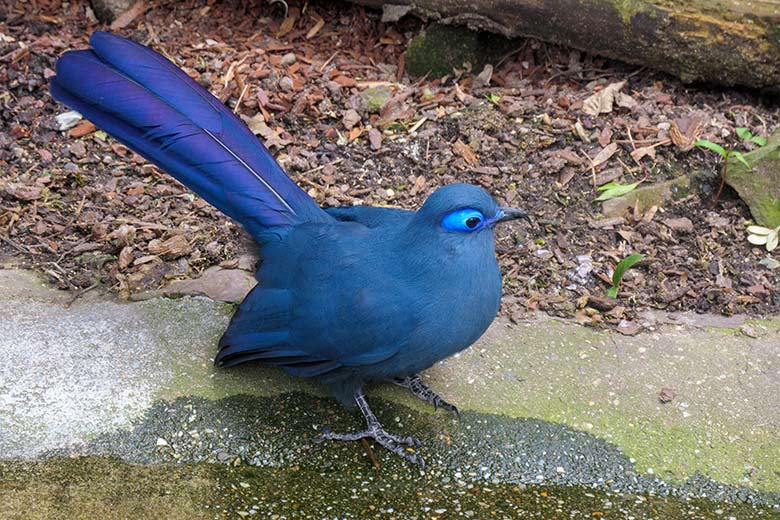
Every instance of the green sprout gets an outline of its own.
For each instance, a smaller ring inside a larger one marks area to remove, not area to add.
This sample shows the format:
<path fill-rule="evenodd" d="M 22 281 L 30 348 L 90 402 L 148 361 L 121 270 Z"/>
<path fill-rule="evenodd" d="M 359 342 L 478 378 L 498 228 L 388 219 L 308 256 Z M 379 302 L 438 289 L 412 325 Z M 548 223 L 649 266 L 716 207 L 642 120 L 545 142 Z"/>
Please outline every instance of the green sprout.
<path fill-rule="evenodd" d="M 620 184 L 613 181 L 598 187 L 596 189 L 603 192 L 594 200 L 599 201 L 603 201 L 618 197 L 633 191 L 641 182 L 636 182 L 628 184 Z"/>
<path fill-rule="evenodd" d="M 612 284 L 613 284 L 607 292 L 607 296 L 611 298 L 616 298 L 623 277 L 628 269 L 644 258 L 645 257 L 641 254 L 636 253 L 629 256 L 620 261 L 615 268 L 612 277 Z"/>
<path fill-rule="evenodd" d="M 496 93 L 488 93 L 490 94 L 485 94 L 485 99 L 492 104 L 497 105 L 501 99 L 501 95 Z"/>
<path fill-rule="evenodd" d="M 747 169 L 752 169 L 752 167 L 742 154 L 738 151 L 724 148 L 724 147 L 708 140 L 704 139 L 700 139 L 696 141 L 695 146 L 712 151 L 720 155 L 723 160 L 723 166 L 721 174 L 721 181 L 713 202 L 718 201 L 725 184 L 728 169 L 729 159 L 733 157 L 744 165 Z M 761 146 L 765 146 L 768 142 L 766 138 L 752 135 L 750 131 L 745 128 L 735 128 L 735 133 L 744 141 L 748 141 Z"/>

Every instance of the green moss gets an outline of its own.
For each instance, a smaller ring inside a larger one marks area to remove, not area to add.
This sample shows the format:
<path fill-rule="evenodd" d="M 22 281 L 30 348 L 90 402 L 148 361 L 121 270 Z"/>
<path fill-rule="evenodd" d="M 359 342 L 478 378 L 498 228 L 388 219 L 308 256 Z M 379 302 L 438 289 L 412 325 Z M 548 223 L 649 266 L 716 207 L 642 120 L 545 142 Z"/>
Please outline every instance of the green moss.
<path fill-rule="evenodd" d="M 412 40 L 406 52 L 405 57 L 406 68 L 411 75 L 420 76 L 428 74 L 433 77 L 440 77 L 450 74 L 454 68 L 464 68 L 468 63 L 473 71 L 477 73 L 488 63 L 494 63 L 513 48 L 514 41 L 486 32 L 476 32 L 463 27 L 439 25 L 433 25 Z"/>
<path fill-rule="evenodd" d="M 772 510 L 743 504 L 723 503 L 649 495 L 619 494 L 600 489 L 553 486 L 523 486 L 482 482 L 468 483 L 429 473 L 392 472 L 385 466 L 378 472 L 365 465 L 360 469 L 346 469 L 338 460 L 329 468 L 316 468 L 306 465 L 284 468 L 231 467 L 219 464 L 137 466 L 106 458 L 90 457 L 71 459 L 52 459 L 40 462 L 0 462 L 0 517 L 9 520 L 32 520 L 58 518 L 110 520 L 132 518 L 136 520 L 160 519 L 241 518 L 448 518 L 452 517 L 501 518 L 607 517 L 619 511 L 620 517 L 713 519 L 732 516 L 744 519 L 772 516 Z"/>
<path fill-rule="evenodd" d="M 458 404 L 467 409 L 516 417 L 531 417 L 561 424 L 596 435 L 620 447 L 625 454 L 635 459 L 637 469 L 644 472 L 651 468 L 658 474 L 680 482 L 698 471 L 722 482 L 734 485 L 751 485 L 767 491 L 780 492 L 780 476 L 771 462 L 780 460 L 780 433 L 768 427 L 758 411 L 751 412 L 744 408 L 743 396 L 701 391 L 691 380 L 713 381 L 723 370 L 721 363 L 738 366 L 749 348 L 745 337 L 726 329 L 722 341 L 709 335 L 710 343 L 697 343 L 696 338 L 674 342 L 684 354 L 673 352 L 644 357 L 637 354 L 647 344 L 618 335 L 611 339 L 608 334 L 549 320 L 544 326 L 529 331 L 528 344 L 524 345 L 518 334 L 509 342 L 495 342 L 479 355 L 480 363 L 501 368 L 480 373 L 469 372 L 463 365 L 451 367 L 452 375 L 434 386 L 449 385 L 448 393 L 458 396 Z M 661 404 L 656 394 L 662 386 L 676 386 L 680 395 L 673 403 Z M 454 375 L 463 371 L 474 374 L 471 379 Z M 752 466 L 750 479 L 745 479 L 745 465 Z M 615 349 L 618 344 L 626 353 L 617 356 Z M 723 381 L 724 393 L 734 392 Z M 523 383 L 512 383 L 510 376 Z M 777 323 L 769 322 L 770 331 Z"/>
<path fill-rule="evenodd" d="M 729 160 L 726 182 L 736 190 L 742 199 L 748 206 L 755 221 L 760 225 L 772 228 L 780 226 L 780 136 L 773 136 L 767 145 L 742 155 L 752 168 L 748 168 L 739 161 L 733 158 Z"/>

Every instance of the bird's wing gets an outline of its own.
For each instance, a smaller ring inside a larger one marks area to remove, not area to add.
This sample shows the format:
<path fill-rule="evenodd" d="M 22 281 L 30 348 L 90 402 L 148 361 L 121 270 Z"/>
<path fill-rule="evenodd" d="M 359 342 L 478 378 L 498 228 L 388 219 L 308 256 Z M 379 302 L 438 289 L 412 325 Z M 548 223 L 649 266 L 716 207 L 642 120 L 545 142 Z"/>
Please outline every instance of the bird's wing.
<path fill-rule="evenodd" d="M 294 230 L 282 241 L 264 246 L 264 260 L 258 275 L 261 285 L 254 289 L 241 305 L 221 341 L 216 363 L 228 366 L 255 360 L 281 366 L 292 374 L 306 377 L 321 376 L 340 367 L 362 367 L 386 360 L 408 345 L 418 323 L 418 309 L 408 281 L 400 280 L 395 258 L 373 242 L 371 236 L 384 234 L 354 224 L 340 223 L 333 225 L 305 226 Z"/>
<path fill-rule="evenodd" d="M 57 62 L 57 75 L 51 79 L 50 91 L 54 98 L 76 110 L 118 140 L 163 169 L 227 215 L 237 220 L 256 238 L 261 240 L 268 234 L 307 221 L 333 221 L 318 205 L 286 175 L 265 147 L 230 110 L 163 56 L 142 45 L 108 33 L 95 32 L 90 39 L 92 50 L 66 52 Z"/>
<path fill-rule="evenodd" d="M 345 207 L 335 207 L 324 210 L 339 221 L 348 222 L 356 222 L 370 228 L 382 226 L 391 226 L 406 225 L 414 214 L 413 212 L 397 208 L 369 206 L 349 206 Z"/>

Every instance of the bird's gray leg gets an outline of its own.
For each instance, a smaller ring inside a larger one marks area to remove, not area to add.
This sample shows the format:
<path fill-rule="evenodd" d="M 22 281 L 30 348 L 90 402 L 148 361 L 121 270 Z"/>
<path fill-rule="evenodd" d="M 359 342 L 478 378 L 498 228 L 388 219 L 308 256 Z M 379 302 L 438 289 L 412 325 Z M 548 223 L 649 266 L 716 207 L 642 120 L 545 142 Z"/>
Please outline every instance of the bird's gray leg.
<path fill-rule="evenodd" d="M 455 414 L 460 420 L 460 414 L 456 406 L 449 403 L 443 399 L 432 389 L 425 384 L 421 379 L 419 375 L 416 374 L 405 378 L 399 378 L 393 379 L 393 383 L 403 387 L 409 389 L 414 396 L 433 405 L 436 411 L 440 407 Z"/>
<path fill-rule="evenodd" d="M 402 446 L 418 446 L 422 443 L 417 438 L 409 436 L 397 436 L 386 431 L 381 425 L 376 417 L 371 410 L 361 389 L 356 392 L 354 397 L 357 404 L 367 423 L 367 429 L 362 431 L 351 433 L 334 433 L 329 431 L 325 431 L 322 436 L 325 439 L 336 440 L 359 440 L 363 438 L 371 438 L 390 451 L 412 463 L 417 463 L 424 467 L 424 461 L 419 455 L 409 452 Z"/>

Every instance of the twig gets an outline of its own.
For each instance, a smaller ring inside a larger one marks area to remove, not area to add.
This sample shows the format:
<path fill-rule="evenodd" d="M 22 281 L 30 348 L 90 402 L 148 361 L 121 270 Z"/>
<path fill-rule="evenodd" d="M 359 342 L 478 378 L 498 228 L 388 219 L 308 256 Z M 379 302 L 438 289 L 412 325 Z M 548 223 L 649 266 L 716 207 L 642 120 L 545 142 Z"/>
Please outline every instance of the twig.
<path fill-rule="evenodd" d="M 337 57 L 340 52 L 340 50 L 336 50 L 319 68 L 319 72 L 321 72 Z"/>
<path fill-rule="evenodd" d="M 379 470 L 381 466 L 380 465 L 370 445 L 365 437 L 361 438 L 361 443 L 373 465 L 376 470 Z"/>
<path fill-rule="evenodd" d="M 244 85 L 244 86 L 239 97 L 233 110 L 234 114 L 237 114 L 241 103 L 243 98 L 245 94 L 248 89 L 248 85 Z"/>
<path fill-rule="evenodd" d="M 42 253 L 35 252 L 23 247 L 12 240 L 0 234 L 0 239 L 18 251 L 26 254 L 35 255 L 39 255 Z"/>
<path fill-rule="evenodd" d="M 84 294 L 93 289 L 99 286 L 97 283 L 93 283 L 93 284 L 86 288 L 81 289 L 75 292 L 68 301 L 64 303 L 64 307 L 67 309 L 80 297 Z"/>

